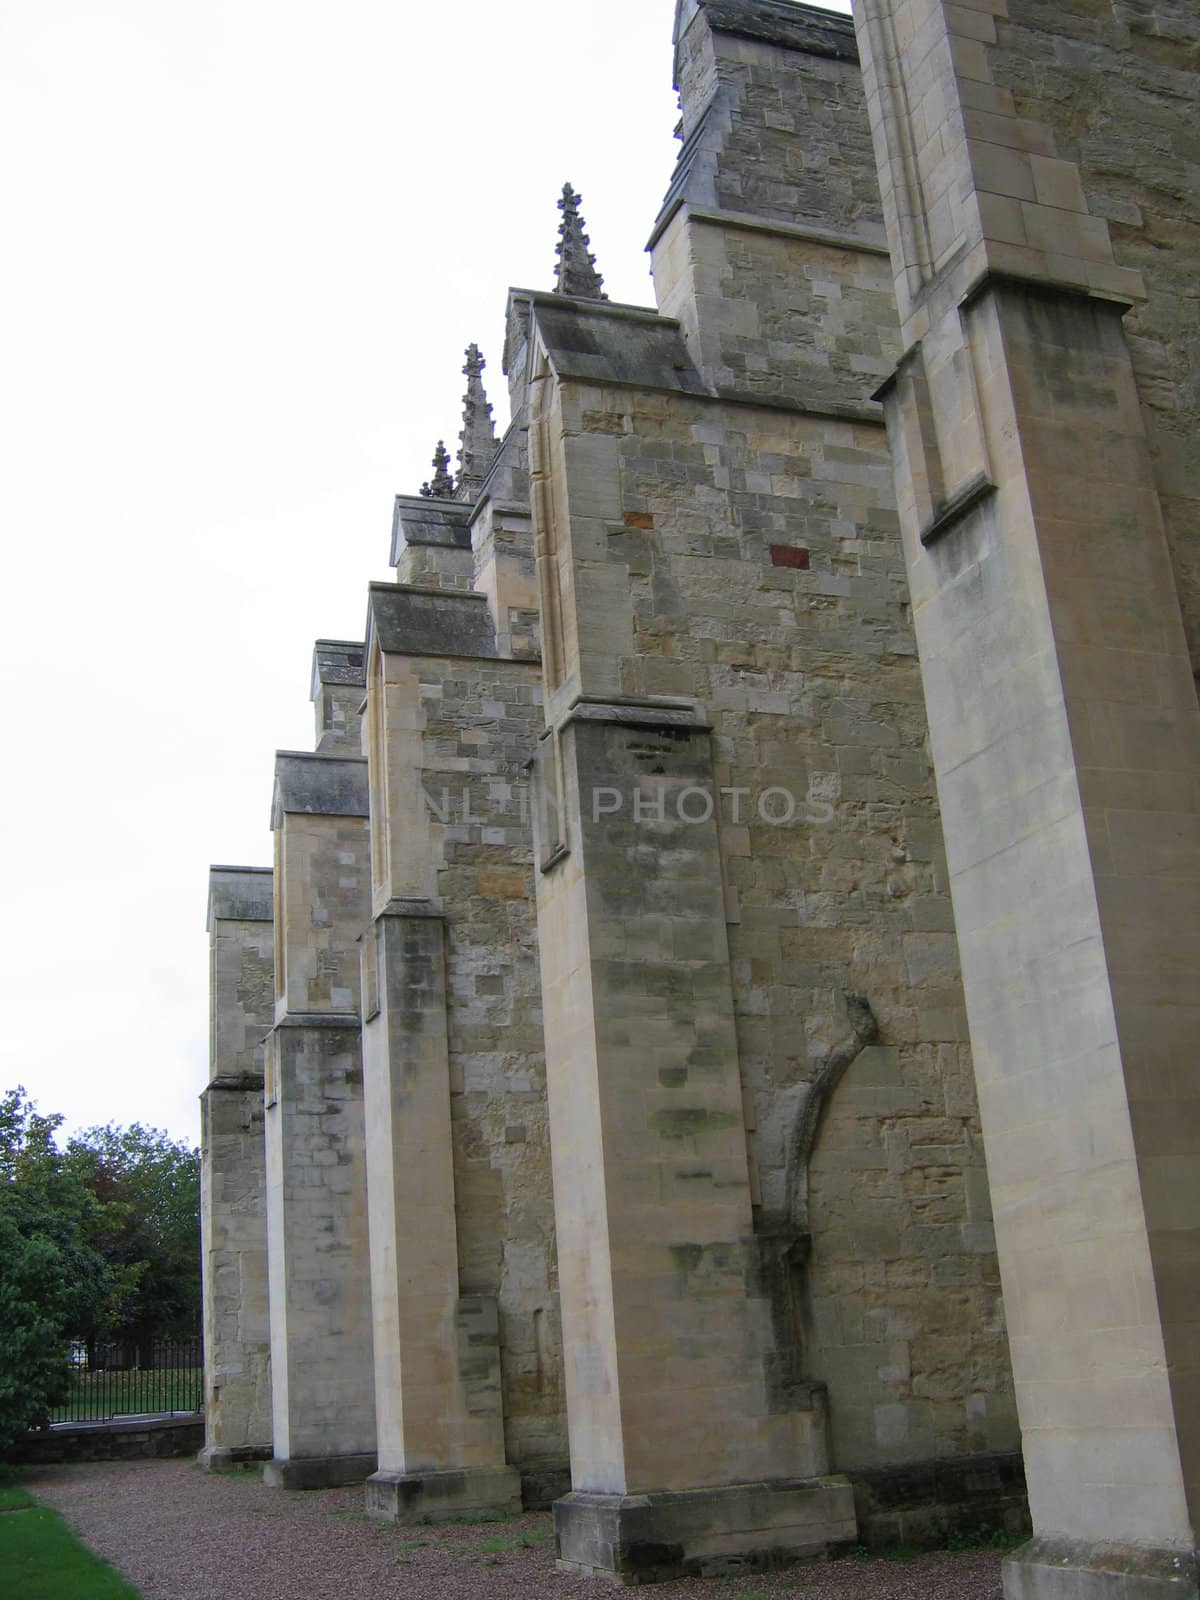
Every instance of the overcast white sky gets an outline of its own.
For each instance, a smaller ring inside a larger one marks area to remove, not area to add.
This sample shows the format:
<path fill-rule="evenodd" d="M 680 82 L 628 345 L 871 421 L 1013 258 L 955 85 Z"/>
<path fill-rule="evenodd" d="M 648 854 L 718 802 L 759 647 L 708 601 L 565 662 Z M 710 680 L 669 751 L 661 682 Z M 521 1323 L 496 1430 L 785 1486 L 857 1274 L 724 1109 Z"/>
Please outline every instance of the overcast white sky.
<path fill-rule="evenodd" d="M 209 862 L 270 864 L 268 817 L 275 748 L 312 748 L 309 663 L 315 637 L 362 637 L 367 580 L 386 576 L 392 494 L 417 491 L 439 435 L 456 450 L 465 344 L 481 343 L 498 424 L 508 421 L 500 363 L 507 286 L 552 286 L 558 193 L 567 178 L 581 191 L 593 249 L 613 299 L 652 304 L 645 242 L 675 161 L 670 0 L 461 0 L 453 7 L 374 0 L 0 0 L 0 523 L 8 761 L 0 788 L 5 864 L 0 952 L 6 997 L 0 1089 L 20 1083 L 71 1126 L 139 1120 L 198 1141 L 198 1095 L 207 1077 L 206 883 Z"/>

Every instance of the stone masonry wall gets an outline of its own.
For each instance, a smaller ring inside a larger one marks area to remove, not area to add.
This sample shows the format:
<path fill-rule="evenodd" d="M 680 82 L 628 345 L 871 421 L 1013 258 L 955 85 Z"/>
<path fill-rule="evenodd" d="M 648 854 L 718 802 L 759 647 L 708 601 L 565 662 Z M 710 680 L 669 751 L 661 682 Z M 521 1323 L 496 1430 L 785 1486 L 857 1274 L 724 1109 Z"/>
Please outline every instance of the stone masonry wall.
<path fill-rule="evenodd" d="M 811 1375 L 829 1381 L 834 1466 L 841 1469 L 1016 1445 L 1016 1427 L 983 1182 L 983 1159 L 967 1067 L 965 1019 L 884 435 L 880 426 L 753 410 L 627 387 L 561 386 L 561 457 L 556 505 L 587 510 L 571 519 L 574 601 L 593 641 L 608 639 L 614 654 L 600 676 L 622 696 L 694 696 L 713 719 L 717 786 L 738 792 L 720 800 L 737 1023 L 760 1226 L 789 1218 L 796 1204 L 789 1152 L 801 1114 L 832 1048 L 847 1031 L 845 995 L 865 994 L 878 1019 L 882 1043 L 835 1098 L 807 1198 L 815 1253 L 799 1292 Z M 773 788 L 795 799 L 798 819 L 786 827 L 766 819 L 789 805 Z"/>
<path fill-rule="evenodd" d="M 1079 164 L 1084 199 L 1092 216 L 1107 219 L 1116 262 L 1141 271 L 1148 298 L 1134 306 L 1125 323 L 1194 665 L 1200 671 L 1200 455 L 1194 446 L 1200 423 L 1200 302 L 1195 265 L 1200 252 L 1200 133 L 1194 111 L 1200 96 L 1200 55 L 1197 50 L 1195 6 L 1188 0 L 1111 0 L 1067 7 L 1044 0 L 1012 0 L 995 20 L 996 45 L 980 63 L 981 79 L 990 67 L 997 93 L 1011 93 L 1018 115 L 1036 118 L 1052 130 L 1059 156 Z"/>
<path fill-rule="evenodd" d="M 721 30 L 727 14 L 753 7 L 702 8 L 682 34 L 677 59 L 685 144 L 654 239 L 654 270 L 658 305 L 664 316 L 680 316 L 692 358 L 715 391 L 815 407 L 863 402 L 894 366 L 896 337 L 894 298 L 854 37 L 847 19 L 812 11 L 804 15 L 813 50 L 781 49 L 775 42 Z"/>
<path fill-rule="evenodd" d="M 330 1011 L 350 1012 L 358 1009 L 360 981 L 358 955 L 354 941 L 367 915 L 369 868 L 368 826 L 365 817 L 315 817 L 289 812 L 276 832 L 280 886 L 281 925 L 277 935 L 283 955 L 277 979 L 280 1012 L 303 1014 Z"/>
<path fill-rule="evenodd" d="M 271 1021 L 273 1008 L 274 960 L 272 922 L 213 918 L 210 942 L 210 1077 L 235 1080 L 247 1076 L 263 1077 L 263 1039 Z"/>

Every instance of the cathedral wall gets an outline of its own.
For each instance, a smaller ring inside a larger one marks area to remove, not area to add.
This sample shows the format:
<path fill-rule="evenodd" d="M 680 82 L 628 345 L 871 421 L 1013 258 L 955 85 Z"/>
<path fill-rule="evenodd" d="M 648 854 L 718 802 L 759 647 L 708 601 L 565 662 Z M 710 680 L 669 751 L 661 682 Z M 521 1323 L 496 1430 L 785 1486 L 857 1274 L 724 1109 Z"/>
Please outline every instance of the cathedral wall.
<path fill-rule="evenodd" d="M 805 1308 L 797 1336 L 808 1375 L 828 1381 L 835 1470 L 1015 1448 L 1017 1437 L 952 919 L 884 432 L 877 424 L 736 406 L 626 387 L 561 384 L 547 427 L 562 430 L 550 493 L 575 553 L 563 600 L 580 620 L 581 648 L 567 659 L 587 694 L 696 699 L 711 718 L 737 1028 L 758 1229 L 812 1234 L 812 1258 L 792 1298 Z M 795 1162 L 796 1135 L 833 1052 L 848 1033 L 847 996 L 864 995 L 879 1024 L 879 1044 L 863 1053 L 826 1114 L 810 1172 Z"/>
<path fill-rule="evenodd" d="M 1058 156 L 1078 163 L 1084 198 L 1092 216 L 1107 219 L 1115 259 L 1121 266 L 1141 270 L 1148 297 L 1126 316 L 1125 325 L 1155 470 L 1194 669 L 1200 670 L 1200 455 L 1194 445 L 1200 425 L 1200 304 L 1194 279 L 1200 250 L 1200 140 L 1195 109 L 1200 97 L 1195 8 L 1191 0 L 1118 0 L 1068 7 L 1045 0 L 1010 0 L 1007 17 L 996 18 L 996 46 L 987 53 L 996 88 L 1012 93 L 1018 114 L 1036 118 L 1053 131 Z"/>

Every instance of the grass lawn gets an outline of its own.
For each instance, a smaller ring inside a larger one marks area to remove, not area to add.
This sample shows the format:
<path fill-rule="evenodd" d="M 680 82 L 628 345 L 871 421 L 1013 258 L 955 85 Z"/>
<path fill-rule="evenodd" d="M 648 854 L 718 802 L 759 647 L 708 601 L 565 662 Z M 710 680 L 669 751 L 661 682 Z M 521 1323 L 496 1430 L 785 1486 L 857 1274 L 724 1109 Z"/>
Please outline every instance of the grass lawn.
<path fill-rule="evenodd" d="M 33 1506 L 34 1500 L 23 1487 L 6 1475 L 0 1477 L 0 1512 L 22 1509 Z"/>
<path fill-rule="evenodd" d="M 138 1592 L 106 1564 L 85 1549 L 54 1511 L 36 1506 L 31 1509 L 10 1509 L 0 1517 L 0 1574 L 5 1592 L 24 1600 L 140 1600 Z M 0 1485 L 0 1494 L 10 1495 L 19 1492 L 17 1485 Z"/>

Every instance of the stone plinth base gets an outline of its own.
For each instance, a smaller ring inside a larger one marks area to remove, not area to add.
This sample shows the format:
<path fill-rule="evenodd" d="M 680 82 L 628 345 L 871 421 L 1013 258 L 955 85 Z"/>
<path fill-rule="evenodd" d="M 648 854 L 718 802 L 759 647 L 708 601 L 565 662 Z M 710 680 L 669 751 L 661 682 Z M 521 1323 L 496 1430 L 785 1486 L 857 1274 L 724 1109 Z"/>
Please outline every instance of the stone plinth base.
<path fill-rule="evenodd" d="M 1196 1552 L 1167 1551 L 1124 1545 L 1099 1545 L 1037 1536 L 1004 1560 L 1003 1567 L 1003 1589 L 1005 1600 L 1196 1600 L 1199 1594 Z"/>
<path fill-rule="evenodd" d="M 230 1471 L 239 1466 L 269 1460 L 271 1456 L 270 1446 L 257 1447 L 249 1446 L 228 1448 L 207 1446 L 196 1455 L 196 1463 L 206 1470 L 214 1472 Z"/>
<path fill-rule="evenodd" d="M 377 1456 L 373 1453 L 364 1454 L 268 1461 L 262 1468 L 263 1481 L 268 1487 L 294 1490 L 324 1489 L 363 1483 L 377 1467 Z"/>
<path fill-rule="evenodd" d="M 573 1492 L 555 1504 L 554 1515 L 560 1569 L 629 1585 L 742 1570 L 766 1570 L 820 1555 L 857 1542 L 853 1489 L 844 1477 L 825 1477 L 817 1479 L 785 1480 L 688 1491 L 626 1496 Z"/>
<path fill-rule="evenodd" d="M 401 1523 L 467 1518 L 473 1515 L 518 1514 L 522 1509 L 520 1473 L 513 1466 L 412 1474 L 377 1471 L 366 1482 L 366 1508 L 369 1515 L 378 1519 Z"/>

